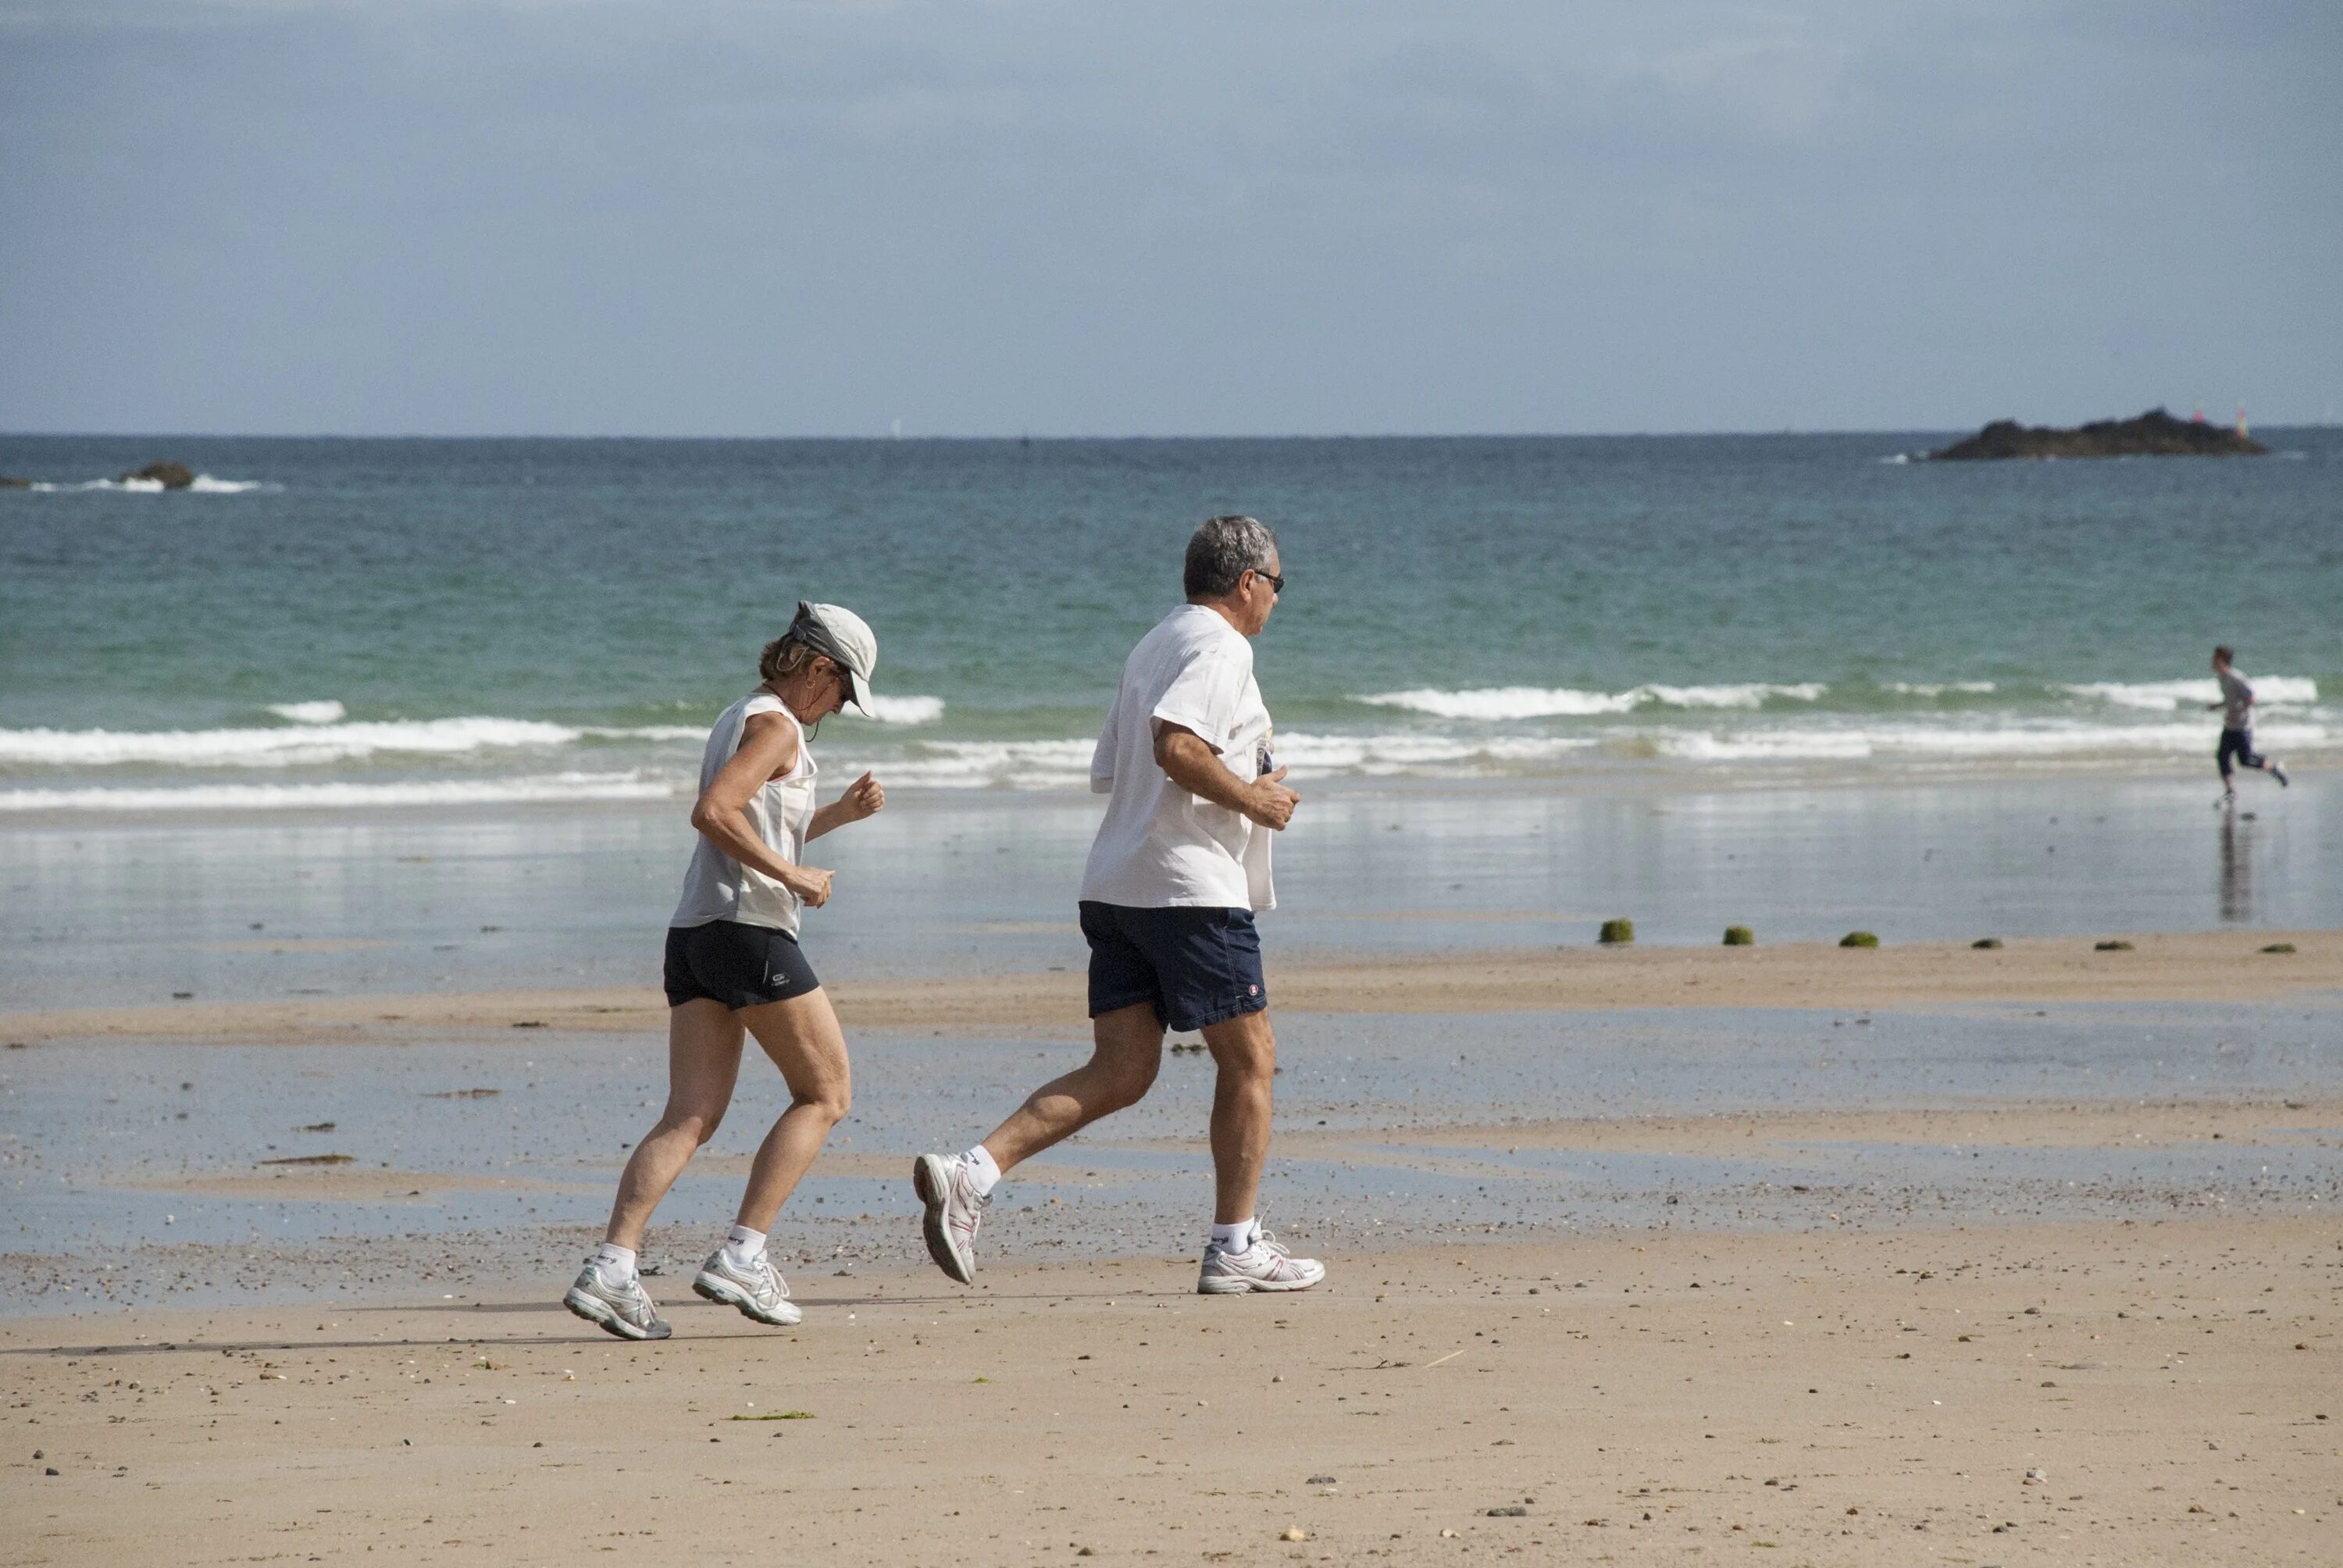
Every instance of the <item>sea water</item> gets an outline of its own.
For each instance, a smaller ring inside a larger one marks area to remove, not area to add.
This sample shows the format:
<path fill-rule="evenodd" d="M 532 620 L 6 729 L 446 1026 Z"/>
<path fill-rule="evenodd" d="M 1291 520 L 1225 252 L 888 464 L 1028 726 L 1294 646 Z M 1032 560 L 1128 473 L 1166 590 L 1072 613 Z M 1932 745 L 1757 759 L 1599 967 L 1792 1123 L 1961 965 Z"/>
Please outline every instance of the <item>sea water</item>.
<path fill-rule="evenodd" d="M 1295 779 L 1511 779 L 1735 785 L 1790 777 L 1935 778 L 2026 771 L 2210 775 L 2209 647 L 2230 641 L 2258 688 L 2263 746 L 2314 769 L 2343 755 L 2343 430 L 2266 431 L 2272 457 L 1960 465 L 1899 461 L 1944 434 L 1608 438 L 1091 441 L 346 440 L 0 437 L 0 469 L 43 486 L 0 492 L 0 809 L 13 818 L 678 799 L 689 788 L 708 721 L 753 683 L 755 655 L 805 598 L 850 605 L 879 632 L 878 713 L 825 725 L 820 755 L 841 781 L 868 766 L 899 787 L 1077 790 L 1128 646 L 1180 597 L 1181 547 L 1201 517 L 1248 510 L 1280 530 L 1288 589 L 1258 649 L 1259 675 Z M 196 492 L 160 492 L 101 481 L 164 457 L 206 476 Z"/>

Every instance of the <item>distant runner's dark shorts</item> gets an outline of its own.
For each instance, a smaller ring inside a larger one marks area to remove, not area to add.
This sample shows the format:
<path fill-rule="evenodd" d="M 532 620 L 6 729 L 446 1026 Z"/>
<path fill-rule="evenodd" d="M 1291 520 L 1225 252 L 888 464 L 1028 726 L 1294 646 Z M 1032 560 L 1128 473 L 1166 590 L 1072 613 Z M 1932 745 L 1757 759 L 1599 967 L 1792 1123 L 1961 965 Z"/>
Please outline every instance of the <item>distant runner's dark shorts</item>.
<path fill-rule="evenodd" d="M 1090 945 L 1089 1008 L 1092 1017 L 1144 1002 L 1151 1005 L 1161 1022 L 1172 1031 L 1192 1031 L 1267 1007 L 1257 928 L 1251 910 L 1200 907 L 1135 908 L 1082 900 L 1079 905 L 1081 928 Z"/>
<path fill-rule="evenodd" d="M 713 1000 L 733 1010 L 788 1000 L 814 990 L 820 985 L 795 939 L 783 930 L 728 920 L 717 920 L 696 926 L 669 928 L 665 949 L 664 984 L 670 1007 L 700 999 Z"/>
<path fill-rule="evenodd" d="M 2217 765 L 2225 777 L 2232 771 L 2232 758 L 2248 769 L 2262 769 L 2265 759 L 2254 749 L 2251 730 L 2225 729 L 2221 734 L 2217 751 Z"/>

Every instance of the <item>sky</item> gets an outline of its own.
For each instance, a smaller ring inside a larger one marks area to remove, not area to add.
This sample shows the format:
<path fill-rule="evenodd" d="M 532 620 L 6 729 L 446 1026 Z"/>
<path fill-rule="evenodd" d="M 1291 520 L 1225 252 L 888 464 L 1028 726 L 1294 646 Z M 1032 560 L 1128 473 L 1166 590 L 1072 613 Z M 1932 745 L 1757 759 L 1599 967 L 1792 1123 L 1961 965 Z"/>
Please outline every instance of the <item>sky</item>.
<path fill-rule="evenodd" d="M 2343 395 L 2343 10 L 2334 0 L 1847 0 L 1844 4 L 961 0 L 0 0 L 0 430 L 110 433 L 791 436 L 1061 436 L 1966 429 L 1999 416 L 2060 424 L 2167 406 L 2272 424 L 2330 419 Z"/>

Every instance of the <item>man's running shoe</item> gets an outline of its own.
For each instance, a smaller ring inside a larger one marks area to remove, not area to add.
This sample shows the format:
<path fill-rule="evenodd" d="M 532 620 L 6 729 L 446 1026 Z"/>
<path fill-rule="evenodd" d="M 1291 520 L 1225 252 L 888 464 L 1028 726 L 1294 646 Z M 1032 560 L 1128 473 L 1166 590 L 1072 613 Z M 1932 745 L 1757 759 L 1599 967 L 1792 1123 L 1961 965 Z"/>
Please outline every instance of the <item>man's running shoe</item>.
<path fill-rule="evenodd" d="M 1324 1265 L 1314 1260 L 1292 1258 L 1268 1231 L 1259 1231 L 1251 1248 L 1232 1254 L 1208 1241 L 1196 1290 L 1203 1294 L 1300 1291 L 1310 1288 L 1323 1280 Z"/>
<path fill-rule="evenodd" d="M 2268 766 L 2272 776 L 2282 788 L 2288 787 L 2290 781 L 2281 761 L 2272 759 Z"/>
<path fill-rule="evenodd" d="M 754 1265 L 744 1270 L 732 1264 L 720 1246 L 709 1259 L 693 1281 L 692 1290 L 709 1301 L 735 1307 L 749 1319 L 773 1326 L 794 1326 L 801 1321 L 801 1311 L 789 1297 L 788 1286 L 765 1252 L 760 1252 Z"/>
<path fill-rule="evenodd" d="M 990 1196 L 978 1193 L 967 1161 L 963 1157 L 928 1154 L 918 1157 L 914 1168 L 914 1189 L 925 1207 L 923 1231 L 931 1258 L 948 1276 L 961 1283 L 972 1283 L 974 1271 L 973 1241 Z"/>
<path fill-rule="evenodd" d="M 657 1316 L 656 1310 L 637 1278 L 630 1278 L 618 1286 L 606 1285 L 597 1269 L 590 1264 L 582 1271 L 563 1299 L 563 1305 L 578 1316 L 597 1324 L 614 1335 L 628 1340 L 662 1340 L 671 1336 L 671 1325 Z"/>
<path fill-rule="evenodd" d="M 2216 809 L 2234 807 L 2236 800 L 2235 789 L 2226 789 L 2214 804 Z"/>

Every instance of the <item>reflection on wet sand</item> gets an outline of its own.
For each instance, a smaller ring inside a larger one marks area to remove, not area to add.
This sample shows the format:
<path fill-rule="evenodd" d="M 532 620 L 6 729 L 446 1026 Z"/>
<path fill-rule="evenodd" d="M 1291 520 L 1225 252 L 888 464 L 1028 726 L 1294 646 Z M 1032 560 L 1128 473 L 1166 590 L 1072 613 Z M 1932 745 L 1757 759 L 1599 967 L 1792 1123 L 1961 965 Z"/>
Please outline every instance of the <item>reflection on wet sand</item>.
<path fill-rule="evenodd" d="M 2223 811 L 2220 830 L 2220 917 L 2224 922 L 2248 923 L 2253 918 L 2252 859 L 2254 817 L 2248 812 L 2242 820 L 2234 809 Z"/>

